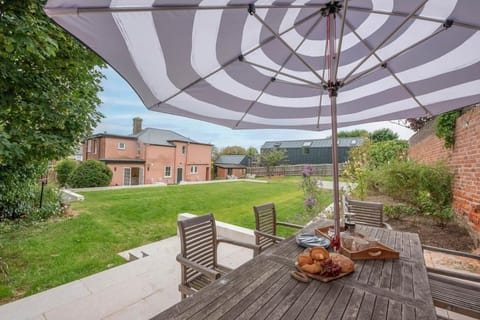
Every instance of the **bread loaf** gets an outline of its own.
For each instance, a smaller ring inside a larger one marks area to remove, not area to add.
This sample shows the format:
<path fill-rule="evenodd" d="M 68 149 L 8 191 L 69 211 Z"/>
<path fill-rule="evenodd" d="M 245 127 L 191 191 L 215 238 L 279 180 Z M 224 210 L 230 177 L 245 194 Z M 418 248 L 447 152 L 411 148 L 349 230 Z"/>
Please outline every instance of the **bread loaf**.
<path fill-rule="evenodd" d="M 322 267 L 320 261 L 315 261 L 311 264 L 306 264 L 302 266 L 300 266 L 301 270 L 308 273 L 312 273 L 313 274 L 322 272 Z"/>
<path fill-rule="evenodd" d="M 340 254 L 336 253 L 332 253 L 331 252 L 330 257 L 334 263 L 338 264 L 341 268 L 341 273 L 346 273 L 350 272 L 354 270 L 354 262 L 349 258 Z"/>

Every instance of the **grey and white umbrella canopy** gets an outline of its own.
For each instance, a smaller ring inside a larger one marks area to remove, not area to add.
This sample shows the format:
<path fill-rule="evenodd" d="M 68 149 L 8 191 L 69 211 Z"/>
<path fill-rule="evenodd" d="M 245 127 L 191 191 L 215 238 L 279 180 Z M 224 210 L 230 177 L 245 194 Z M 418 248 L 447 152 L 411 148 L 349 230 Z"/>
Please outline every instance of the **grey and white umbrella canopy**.
<path fill-rule="evenodd" d="M 332 141 L 336 141 L 337 127 L 379 121 L 435 115 L 480 101 L 480 36 L 478 19 L 480 0 L 296 0 L 258 0 L 49 0 L 44 8 L 48 16 L 101 56 L 127 80 L 150 110 L 194 118 L 237 129 L 253 129 L 264 128 L 318 130 L 332 129 Z M 335 247 L 339 249 L 339 203 L 337 149 L 335 142 L 332 147 L 332 159 L 334 175 Z"/>
<path fill-rule="evenodd" d="M 371 122 L 437 114 L 480 101 L 480 38 L 479 27 L 480 0 L 354 0 L 333 2 L 336 23 L 328 24 L 329 0 L 300 1 L 194 0 L 48 0 L 45 12 L 57 23 L 100 55 L 129 82 L 149 109 L 198 119 L 237 129 L 267 128 L 325 130 L 331 127 L 330 102 L 326 88 L 329 80 L 337 85 L 337 122 L 339 127 Z M 328 57 L 327 30 L 335 39 L 334 48 L 341 51 Z M 338 66 L 335 78 L 329 73 L 328 64 L 333 69 Z"/>

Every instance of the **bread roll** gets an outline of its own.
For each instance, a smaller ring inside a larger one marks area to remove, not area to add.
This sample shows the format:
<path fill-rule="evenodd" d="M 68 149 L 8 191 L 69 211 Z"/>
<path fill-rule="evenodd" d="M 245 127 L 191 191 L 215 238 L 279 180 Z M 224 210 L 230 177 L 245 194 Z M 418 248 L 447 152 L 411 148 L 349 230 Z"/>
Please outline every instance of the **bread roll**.
<path fill-rule="evenodd" d="M 302 253 L 297 256 L 297 262 L 300 267 L 306 264 L 311 264 L 313 263 L 313 259 L 311 257 L 309 252 L 304 252 L 306 253 Z"/>
<path fill-rule="evenodd" d="M 313 247 L 310 254 L 312 258 L 312 259 L 321 261 L 329 258 L 329 254 L 327 250 L 325 248 L 321 247 Z"/>
<path fill-rule="evenodd" d="M 314 261 L 314 263 L 310 264 L 306 264 L 300 267 L 302 271 L 304 271 L 308 273 L 313 273 L 311 274 L 319 273 L 322 271 L 322 267 L 320 261 Z"/>
<path fill-rule="evenodd" d="M 331 252 L 330 257 L 334 263 L 338 264 L 341 268 L 341 272 L 343 273 L 350 272 L 354 270 L 354 262 L 349 258 L 340 254 L 336 253 L 332 253 Z"/>

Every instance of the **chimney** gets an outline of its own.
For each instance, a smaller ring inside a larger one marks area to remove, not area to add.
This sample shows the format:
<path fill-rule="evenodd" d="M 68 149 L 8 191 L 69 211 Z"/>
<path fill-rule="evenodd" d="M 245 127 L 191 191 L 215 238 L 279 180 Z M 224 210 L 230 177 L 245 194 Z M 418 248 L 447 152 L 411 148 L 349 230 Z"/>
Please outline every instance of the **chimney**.
<path fill-rule="evenodd" d="M 136 118 L 133 118 L 133 134 L 136 134 L 142 131 L 142 118 L 138 117 L 134 117 Z"/>

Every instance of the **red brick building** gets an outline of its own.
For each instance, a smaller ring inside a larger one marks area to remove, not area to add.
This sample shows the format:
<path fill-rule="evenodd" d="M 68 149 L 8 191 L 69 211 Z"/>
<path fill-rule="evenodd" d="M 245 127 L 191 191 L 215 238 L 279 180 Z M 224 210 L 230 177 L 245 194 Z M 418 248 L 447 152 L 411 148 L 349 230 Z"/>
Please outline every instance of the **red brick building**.
<path fill-rule="evenodd" d="M 210 169 L 212 145 L 197 142 L 172 131 L 150 128 L 142 129 L 142 119 L 135 117 L 133 133 L 129 135 L 121 135 L 102 133 L 87 138 L 83 146 L 83 160 L 94 159 L 104 162 L 109 166 L 113 173 L 111 185 L 136 185 L 160 183 L 173 184 L 183 181 L 209 181 L 211 174 Z"/>
<path fill-rule="evenodd" d="M 476 242 L 476 246 L 480 246 L 480 142 L 480 105 L 464 108 L 460 117 L 457 119 L 455 131 L 455 143 L 452 149 L 448 149 L 444 147 L 444 140 L 438 138 L 435 134 L 435 126 L 434 121 L 430 121 L 424 128 L 411 137 L 410 141 L 409 154 L 410 159 L 425 163 L 432 163 L 438 161 L 445 161 L 451 169 L 454 174 L 453 189 L 453 206 L 458 216 L 463 217 L 473 232 Z"/>

